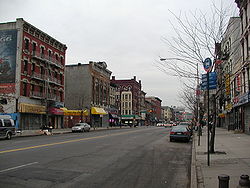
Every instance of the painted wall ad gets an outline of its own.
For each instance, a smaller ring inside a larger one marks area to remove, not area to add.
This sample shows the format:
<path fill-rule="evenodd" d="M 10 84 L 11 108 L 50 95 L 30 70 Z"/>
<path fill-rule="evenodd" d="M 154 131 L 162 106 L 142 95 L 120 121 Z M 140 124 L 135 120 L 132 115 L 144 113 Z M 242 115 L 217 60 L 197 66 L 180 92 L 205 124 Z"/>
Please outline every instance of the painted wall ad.
<path fill-rule="evenodd" d="M 0 30 L 0 94 L 4 94 L 13 93 L 15 92 L 15 83 L 16 63 L 17 43 L 17 30 Z"/>

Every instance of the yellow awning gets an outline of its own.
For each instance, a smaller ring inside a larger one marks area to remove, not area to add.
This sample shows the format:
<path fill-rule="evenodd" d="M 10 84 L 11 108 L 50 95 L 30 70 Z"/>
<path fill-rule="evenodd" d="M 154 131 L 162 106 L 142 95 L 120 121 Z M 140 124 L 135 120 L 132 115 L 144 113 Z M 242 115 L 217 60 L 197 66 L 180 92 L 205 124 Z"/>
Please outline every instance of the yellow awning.
<path fill-rule="evenodd" d="M 45 114 L 46 112 L 46 107 L 44 106 L 32 104 L 24 103 L 19 103 L 19 112 L 23 113 L 27 113 L 40 114 Z"/>
<path fill-rule="evenodd" d="M 63 110 L 64 114 L 64 115 L 73 116 L 80 116 L 85 115 L 83 116 L 88 116 L 88 114 L 89 114 L 87 109 L 83 110 L 69 110 L 66 108 L 59 108 Z"/>
<path fill-rule="evenodd" d="M 91 114 L 105 115 L 108 114 L 103 108 L 96 107 L 92 107 L 91 110 Z"/>

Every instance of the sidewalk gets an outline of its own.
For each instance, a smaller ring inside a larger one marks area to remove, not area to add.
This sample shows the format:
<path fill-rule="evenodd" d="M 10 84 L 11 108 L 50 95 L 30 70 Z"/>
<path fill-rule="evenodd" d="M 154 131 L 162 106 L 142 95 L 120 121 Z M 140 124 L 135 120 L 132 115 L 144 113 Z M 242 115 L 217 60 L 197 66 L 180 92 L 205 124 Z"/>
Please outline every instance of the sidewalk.
<path fill-rule="evenodd" d="M 219 183 L 218 176 L 222 174 L 230 175 L 229 186 L 231 188 L 236 188 L 239 184 L 240 177 L 242 174 L 246 174 L 250 176 L 250 135 L 242 133 L 234 133 L 234 131 L 229 131 L 225 129 L 219 128 L 216 127 L 215 148 L 216 154 L 210 154 L 210 166 L 208 166 L 207 159 L 207 154 L 204 152 L 207 152 L 207 129 L 203 128 L 202 136 L 200 136 L 200 146 L 198 146 L 198 138 L 197 133 L 194 134 L 193 143 L 192 153 L 191 188 L 196 188 L 196 184 L 198 188 L 215 188 L 219 187 Z"/>
<path fill-rule="evenodd" d="M 23 130 L 19 133 L 16 133 L 16 135 L 17 137 L 22 136 L 40 136 L 45 134 L 40 130 Z M 59 134 L 72 133 L 71 128 L 65 128 L 63 129 L 53 129 L 52 132 L 54 134 Z M 91 128 L 90 131 L 94 131 L 109 130 L 120 129 L 120 127 L 98 127 L 96 128 Z M 127 128 L 131 128 L 129 127 L 122 127 L 122 129 Z"/>

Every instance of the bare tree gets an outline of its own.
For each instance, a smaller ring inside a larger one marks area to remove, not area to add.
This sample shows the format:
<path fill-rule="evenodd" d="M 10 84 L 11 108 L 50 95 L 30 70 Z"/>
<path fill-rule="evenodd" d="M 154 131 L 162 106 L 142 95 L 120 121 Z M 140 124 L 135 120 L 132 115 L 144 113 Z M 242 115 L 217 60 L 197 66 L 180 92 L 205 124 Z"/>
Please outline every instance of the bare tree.
<path fill-rule="evenodd" d="M 181 95 L 179 97 L 186 107 L 191 108 L 194 113 L 196 111 L 195 106 L 196 101 L 195 94 L 195 84 L 199 78 L 201 68 L 205 58 L 209 57 L 215 60 L 215 44 L 219 43 L 221 42 L 228 23 L 229 18 L 236 12 L 236 6 L 233 6 L 234 1 L 230 4 L 226 3 L 225 7 L 221 0 L 219 5 L 213 2 L 209 13 L 205 13 L 201 11 L 197 11 L 178 15 L 170 11 L 176 23 L 170 22 L 176 35 L 171 37 L 163 37 L 163 40 L 166 44 L 169 50 L 169 55 L 166 57 L 160 57 L 160 61 L 157 62 L 157 66 L 160 70 L 169 75 L 176 76 L 180 78 L 185 78 L 184 84 L 184 88 Z M 214 153 L 214 143 L 215 131 L 212 131 L 211 138 L 212 141 L 209 149 Z M 188 83 L 185 81 L 189 79 Z M 211 130 L 215 130 L 213 127 Z"/>

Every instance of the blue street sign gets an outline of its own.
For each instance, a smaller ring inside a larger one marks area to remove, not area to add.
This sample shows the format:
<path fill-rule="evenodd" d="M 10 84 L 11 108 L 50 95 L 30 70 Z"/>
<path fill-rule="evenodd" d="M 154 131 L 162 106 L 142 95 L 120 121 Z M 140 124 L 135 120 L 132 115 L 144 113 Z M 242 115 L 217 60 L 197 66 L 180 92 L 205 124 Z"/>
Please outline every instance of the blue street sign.
<path fill-rule="evenodd" d="M 216 89 L 217 87 L 217 73 L 215 72 L 209 72 L 211 73 L 203 74 L 202 75 L 202 80 L 201 89 L 203 90 L 207 89 L 207 84 L 208 86 L 207 81 L 207 74 L 209 74 L 209 89 Z"/>
<path fill-rule="evenodd" d="M 203 63 L 203 64 L 204 69 L 207 73 L 212 65 L 212 60 L 210 58 L 206 58 Z"/>

